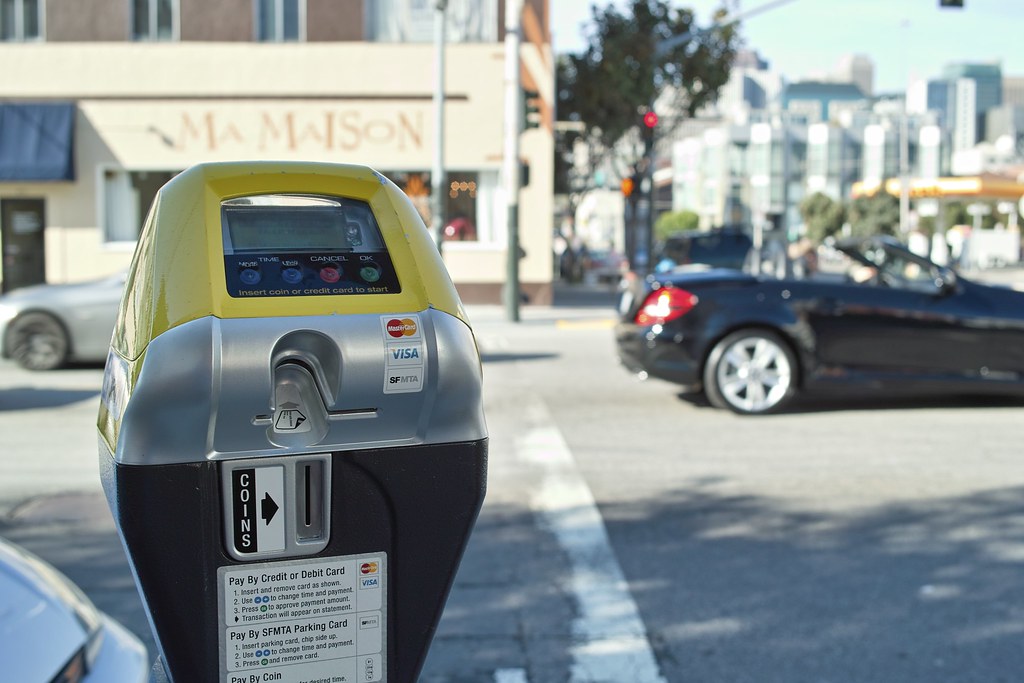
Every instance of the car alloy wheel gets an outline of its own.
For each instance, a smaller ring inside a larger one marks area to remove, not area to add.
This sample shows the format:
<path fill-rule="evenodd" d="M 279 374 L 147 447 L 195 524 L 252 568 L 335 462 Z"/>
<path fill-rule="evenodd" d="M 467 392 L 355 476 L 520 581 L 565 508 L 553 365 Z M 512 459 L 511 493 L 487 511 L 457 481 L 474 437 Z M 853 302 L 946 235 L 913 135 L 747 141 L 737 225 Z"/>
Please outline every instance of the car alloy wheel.
<path fill-rule="evenodd" d="M 796 361 L 788 345 L 774 332 L 750 329 L 734 332 L 716 344 L 705 367 L 704 378 L 705 392 L 712 405 L 743 414 L 763 414 L 781 409 L 795 395 Z"/>
<path fill-rule="evenodd" d="M 61 323 L 47 313 L 31 312 L 16 318 L 10 325 L 7 335 L 7 348 L 11 357 L 21 367 L 29 370 L 38 371 L 52 370 L 64 364 L 67 359 L 69 348 L 68 337 Z"/>

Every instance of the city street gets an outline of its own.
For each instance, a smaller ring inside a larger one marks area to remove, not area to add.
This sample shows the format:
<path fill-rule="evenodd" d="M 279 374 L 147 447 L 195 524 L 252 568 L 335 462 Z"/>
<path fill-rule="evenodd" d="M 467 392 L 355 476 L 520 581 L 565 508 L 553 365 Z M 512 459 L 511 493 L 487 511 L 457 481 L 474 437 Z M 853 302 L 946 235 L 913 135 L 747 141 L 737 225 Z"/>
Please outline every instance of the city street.
<path fill-rule="evenodd" d="M 508 323 L 500 306 L 469 309 L 483 357 L 490 448 L 488 496 L 421 678 L 425 683 L 462 682 L 531 683 L 637 681 L 836 683 L 1020 680 L 1024 657 L 1024 469 L 1020 465 L 1021 399 L 926 397 L 915 399 L 805 400 L 783 415 L 747 419 L 716 409 L 662 381 L 639 382 L 616 363 L 612 334 L 613 296 L 606 288 L 561 289 L 553 307 L 525 307 L 521 324 Z M 99 606 L 154 645 L 100 489 L 97 473 L 95 420 L 103 369 L 87 367 L 30 374 L 5 361 L 0 367 L 0 534 L 43 556 L 81 585 Z"/>

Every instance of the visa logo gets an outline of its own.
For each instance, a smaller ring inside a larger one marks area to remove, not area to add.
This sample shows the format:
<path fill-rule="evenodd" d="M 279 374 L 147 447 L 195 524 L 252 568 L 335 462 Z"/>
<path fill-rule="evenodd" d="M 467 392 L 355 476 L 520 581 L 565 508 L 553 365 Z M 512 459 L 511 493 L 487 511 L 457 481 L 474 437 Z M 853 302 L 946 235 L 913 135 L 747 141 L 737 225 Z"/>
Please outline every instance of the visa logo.
<path fill-rule="evenodd" d="M 419 359 L 420 357 L 418 348 L 414 347 L 406 347 L 402 348 L 397 348 L 390 350 L 394 360 L 404 360 Z"/>
<path fill-rule="evenodd" d="M 375 577 L 371 578 L 361 578 L 361 588 L 375 588 L 379 587 L 379 579 Z"/>

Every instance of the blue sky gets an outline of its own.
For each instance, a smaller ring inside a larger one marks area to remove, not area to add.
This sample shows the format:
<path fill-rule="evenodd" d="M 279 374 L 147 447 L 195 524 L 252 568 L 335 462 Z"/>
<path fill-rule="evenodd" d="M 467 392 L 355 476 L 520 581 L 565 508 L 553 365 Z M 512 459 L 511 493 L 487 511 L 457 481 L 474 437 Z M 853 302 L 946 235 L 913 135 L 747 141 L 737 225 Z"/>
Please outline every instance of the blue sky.
<path fill-rule="evenodd" d="M 740 29 L 747 46 L 755 49 L 791 81 L 832 69 L 844 54 L 865 53 L 875 61 L 875 92 L 901 90 L 909 78 L 937 77 L 945 63 L 968 61 L 1002 61 L 1004 75 L 1024 76 L 1024 2 L 1020 0 L 964 0 L 964 9 L 938 9 L 939 0 L 796 0 L 749 18 Z M 578 52 L 586 46 L 579 27 L 589 21 L 591 4 L 606 5 L 609 0 L 551 0 L 551 20 L 556 52 Z M 673 0 L 672 5 L 695 8 L 701 25 L 709 23 L 712 12 L 723 4 L 718 0 Z M 764 5 L 767 0 L 742 0 L 741 11 Z"/>

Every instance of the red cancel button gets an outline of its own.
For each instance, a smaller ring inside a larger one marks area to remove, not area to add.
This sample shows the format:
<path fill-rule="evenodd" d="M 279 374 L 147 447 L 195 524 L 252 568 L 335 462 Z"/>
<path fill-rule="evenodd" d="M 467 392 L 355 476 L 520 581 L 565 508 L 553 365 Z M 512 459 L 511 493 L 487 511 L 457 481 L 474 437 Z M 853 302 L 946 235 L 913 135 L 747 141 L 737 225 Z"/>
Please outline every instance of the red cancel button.
<path fill-rule="evenodd" d="M 328 266 L 321 269 L 319 274 L 321 279 L 322 280 L 327 283 L 337 283 L 340 279 L 340 273 L 337 267 L 332 266 Z"/>

